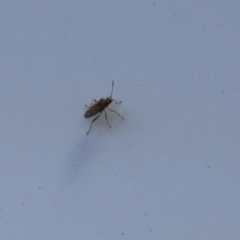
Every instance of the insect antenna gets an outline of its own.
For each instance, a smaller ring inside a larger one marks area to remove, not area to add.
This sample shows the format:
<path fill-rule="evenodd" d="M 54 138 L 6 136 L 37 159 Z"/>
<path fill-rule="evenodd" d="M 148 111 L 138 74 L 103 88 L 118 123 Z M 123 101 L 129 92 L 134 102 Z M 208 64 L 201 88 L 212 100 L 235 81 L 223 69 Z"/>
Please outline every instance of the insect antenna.
<path fill-rule="evenodd" d="M 112 100 L 113 89 L 114 85 L 114 81 L 112 81 L 112 89 L 110 97 Z"/>

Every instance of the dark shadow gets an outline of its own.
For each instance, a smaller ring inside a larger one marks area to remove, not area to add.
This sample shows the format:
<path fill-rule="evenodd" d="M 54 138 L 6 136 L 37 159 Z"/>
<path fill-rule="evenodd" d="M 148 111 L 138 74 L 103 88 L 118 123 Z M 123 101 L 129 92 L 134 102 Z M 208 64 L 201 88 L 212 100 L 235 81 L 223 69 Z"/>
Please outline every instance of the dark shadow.
<path fill-rule="evenodd" d="M 72 185 L 76 180 L 80 178 L 83 170 L 87 165 L 90 160 L 94 158 L 92 157 L 97 154 L 99 148 L 99 144 L 98 137 L 91 136 L 87 135 L 89 136 L 84 136 L 82 142 L 77 142 L 75 146 L 71 149 L 69 151 L 64 164 L 63 173 L 63 180 L 64 182 L 62 187 L 65 188 L 64 186 Z"/>

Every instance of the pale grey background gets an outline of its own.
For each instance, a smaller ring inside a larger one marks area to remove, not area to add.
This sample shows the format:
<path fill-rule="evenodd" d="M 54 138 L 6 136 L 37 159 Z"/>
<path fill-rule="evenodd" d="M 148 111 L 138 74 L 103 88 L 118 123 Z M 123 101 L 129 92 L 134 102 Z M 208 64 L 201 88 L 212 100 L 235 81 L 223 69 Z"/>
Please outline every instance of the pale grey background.
<path fill-rule="evenodd" d="M 0 232 L 1 239 L 8 240 L 116 239 L 213 240 L 240 240 L 240 131 L 239 126 L 240 112 L 240 59 L 240 1 L 226 1 L 205 0 L 201 1 L 179 0 L 161 1 L 125 0 L 79 1 L 75 0 L 63 1 L 2 1 L 0 5 L 0 73 Z M 91 120 L 84 119 L 85 104 L 89 104 L 93 98 L 107 97 L 111 93 L 111 80 L 115 81 L 113 97 L 124 102 L 112 107 L 125 117 L 124 121 L 114 114 L 108 113 L 111 130 L 103 117 L 94 124 L 89 136 L 85 134 L 89 127 Z"/>

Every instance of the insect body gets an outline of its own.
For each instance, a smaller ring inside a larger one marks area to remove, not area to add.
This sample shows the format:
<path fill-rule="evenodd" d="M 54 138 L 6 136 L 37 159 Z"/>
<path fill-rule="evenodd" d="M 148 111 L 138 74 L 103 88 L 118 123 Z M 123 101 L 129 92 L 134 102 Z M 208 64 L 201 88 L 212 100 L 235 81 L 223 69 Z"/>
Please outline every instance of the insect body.
<path fill-rule="evenodd" d="M 122 116 L 115 111 L 107 107 L 113 102 L 111 101 L 113 101 L 117 104 L 122 102 L 116 102 L 112 97 L 114 82 L 113 80 L 112 82 L 112 91 L 110 97 L 104 98 L 102 98 L 99 100 L 98 101 L 94 99 L 91 104 L 90 106 L 85 105 L 89 108 L 88 109 L 84 115 L 85 118 L 89 118 L 98 114 L 100 114 L 99 115 L 95 117 L 92 121 L 89 129 L 86 134 L 87 134 L 90 132 L 93 122 L 97 120 L 101 115 L 104 110 L 105 116 L 105 118 L 110 128 L 111 126 L 107 119 L 107 114 L 105 110 L 107 108 L 111 111 L 117 114 L 117 115 L 123 119 L 124 119 Z"/>

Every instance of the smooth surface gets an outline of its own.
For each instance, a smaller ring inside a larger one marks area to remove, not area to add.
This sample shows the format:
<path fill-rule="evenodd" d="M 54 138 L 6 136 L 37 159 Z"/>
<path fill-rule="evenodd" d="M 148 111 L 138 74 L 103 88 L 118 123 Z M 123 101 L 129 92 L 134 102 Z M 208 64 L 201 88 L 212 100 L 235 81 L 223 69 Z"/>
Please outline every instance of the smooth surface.
<path fill-rule="evenodd" d="M 124 1 L 0 1 L 0 147 L 0 233 L 1 239 L 10 240 L 116 239 L 215 240 L 240 240 L 240 134 L 239 122 L 240 116 L 240 30 L 240 1 L 235 1 Z M 112 80 L 116 81 L 112 97 L 124 103 L 116 105 L 112 102 L 111 107 L 124 116 L 125 120 L 108 111 L 108 119 L 112 128 L 107 125 L 103 115 L 93 125 L 90 134 L 85 136 L 92 119 L 84 119 L 85 105 L 96 99 L 110 96 Z"/>

